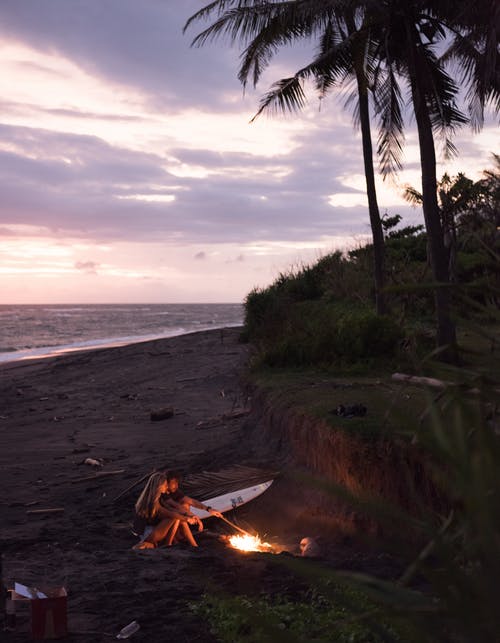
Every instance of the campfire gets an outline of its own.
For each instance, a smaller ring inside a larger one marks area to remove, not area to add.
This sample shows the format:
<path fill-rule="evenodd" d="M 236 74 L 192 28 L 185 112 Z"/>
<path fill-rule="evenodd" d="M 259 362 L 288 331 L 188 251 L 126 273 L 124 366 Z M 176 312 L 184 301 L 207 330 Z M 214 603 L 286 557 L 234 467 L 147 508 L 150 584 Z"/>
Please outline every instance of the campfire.
<path fill-rule="evenodd" d="M 241 535 L 233 535 L 228 538 L 229 543 L 233 548 L 248 552 L 253 551 L 257 551 L 273 553 L 273 547 L 272 545 L 261 540 L 258 535 L 254 536 L 247 534 L 243 534 Z"/>

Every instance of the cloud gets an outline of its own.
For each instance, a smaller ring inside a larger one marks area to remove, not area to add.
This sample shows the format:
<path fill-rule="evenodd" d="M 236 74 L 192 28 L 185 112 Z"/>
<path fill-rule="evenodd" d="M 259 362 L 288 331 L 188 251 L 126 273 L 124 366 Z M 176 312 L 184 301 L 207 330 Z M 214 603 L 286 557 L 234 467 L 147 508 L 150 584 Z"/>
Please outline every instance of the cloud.
<path fill-rule="evenodd" d="M 77 270 L 82 271 L 88 274 L 97 274 L 97 268 L 99 267 L 99 263 L 92 261 L 78 261 L 73 265 Z"/>
<path fill-rule="evenodd" d="M 11 126 L 0 126 L 0 183 L 4 206 L 0 211 L 0 224 L 7 225 L 20 222 L 33 226 L 44 226 L 56 234 L 70 234 L 101 241 L 120 240 L 162 240 L 167 243 L 209 243 L 214 242 L 243 243 L 266 240 L 310 241 L 334 234 L 350 235 L 365 232 L 368 219 L 366 206 L 331 208 L 331 194 L 360 193 L 357 189 L 343 183 L 341 177 L 335 175 L 336 147 L 324 149 L 325 134 L 315 130 L 307 137 L 301 132 L 301 144 L 283 159 L 236 153 L 220 154 L 203 149 L 175 150 L 163 157 L 111 145 L 96 137 Z M 199 164 L 211 175 L 210 181 L 195 177 L 178 177 L 168 170 L 171 154 L 180 161 Z M 348 176 L 359 174 L 359 158 L 355 151 L 345 151 L 341 171 Z"/>
<path fill-rule="evenodd" d="M 233 103 L 228 95 L 228 87 L 225 78 L 234 78 L 231 94 L 243 95 L 236 80 L 236 55 L 224 48 L 212 46 L 201 52 L 190 47 L 191 35 L 183 35 L 182 28 L 187 18 L 199 8 L 197 0 L 185 0 L 181 3 L 163 2 L 156 0 L 144 0 L 139 4 L 134 0 L 114 0 L 107 2 L 79 0 L 69 3 L 65 0 L 51 0 L 49 7 L 35 0 L 23 0 L 23 3 L 3 3 L 0 12 L 0 33 L 11 40 L 26 41 L 41 52 L 53 52 L 72 60 L 88 73 L 141 89 L 155 106 L 181 107 L 188 101 L 191 106 L 234 109 Z"/>
<path fill-rule="evenodd" d="M 245 260 L 245 256 L 242 254 L 240 254 L 234 258 L 231 258 L 226 260 L 226 264 L 237 263 L 243 263 Z"/>
<path fill-rule="evenodd" d="M 201 0 L 170 2 L 161 0 L 49 0 L 0 3 L 0 48 L 4 58 L 0 107 L 0 235 L 6 242 L 17 239 L 16 249 L 37 237 L 42 249 L 48 243 L 86 246 L 68 260 L 63 269 L 82 280 L 99 269 L 99 282 L 120 278 L 135 279 L 163 274 L 154 284 L 159 294 L 197 292 L 206 274 L 225 297 L 227 282 L 243 274 L 251 288 L 254 275 L 271 276 L 278 262 L 300 250 L 333 247 L 370 235 L 360 135 L 352 126 L 352 116 L 332 94 L 321 102 L 321 112 L 314 92 L 302 113 L 271 119 L 263 116 L 250 125 L 259 97 L 272 81 L 290 74 L 309 60 L 310 45 L 285 51 L 265 73 L 258 91 L 248 88 L 244 98 L 237 79 L 240 48 L 218 43 L 196 50 L 189 46 L 201 23 L 184 36 L 181 30 L 187 18 L 204 4 Z M 494 123 L 489 128 L 477 138 L 462 130 L 457 142 L 462 154 L 452 165 L 438 167 L 438 173 L 489 167 L 492 143 L 498 133 Z M 401 201 L 396 188 L 379 182 L 380 210 L 404 215 L 406 224 L 421 221 L 421 213 Z M 419 187 L 418 141 L 413 124 L 406 130 L 406 167 L 399 180 Z M 118 247 L 129 249 L 117 263 Z M 237 270 L 227 271 L 227 261 L 239 264 Z M 140 254 L 140 267 L 133 264 Z"/>

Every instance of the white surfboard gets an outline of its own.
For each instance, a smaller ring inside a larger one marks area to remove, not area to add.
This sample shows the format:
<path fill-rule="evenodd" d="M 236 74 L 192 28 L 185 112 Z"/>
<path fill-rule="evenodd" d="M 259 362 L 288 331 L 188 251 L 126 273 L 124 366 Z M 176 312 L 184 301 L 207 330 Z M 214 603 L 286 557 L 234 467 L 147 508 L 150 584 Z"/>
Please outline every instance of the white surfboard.
<path fill-rule="evenodd" d="M 271 486 L 273 479 L 265 482 L 249 487 L 208 499 L 203 500 L 203 504 L 222 513 L 232 510 L 242 505 L 259 496 Z M 191 512 L 202 519 L 212 516 L 209 512 L 197 508 L 192 505 Z"/>

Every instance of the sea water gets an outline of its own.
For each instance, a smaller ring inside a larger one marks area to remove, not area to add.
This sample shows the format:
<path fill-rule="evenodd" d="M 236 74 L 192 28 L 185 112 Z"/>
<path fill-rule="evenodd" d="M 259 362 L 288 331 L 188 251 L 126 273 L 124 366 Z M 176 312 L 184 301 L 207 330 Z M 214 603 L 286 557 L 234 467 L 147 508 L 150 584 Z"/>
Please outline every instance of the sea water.
<path fill-rule="evenodd" d="M 243 321 L 243 306 L 238 304 L 107 304 L 103 305 L 0 305 L 0 363 L 10 361 L 48 356 L 79 350 L 121 345 L 174 336 L 196 331 L 241 325 Z"/>

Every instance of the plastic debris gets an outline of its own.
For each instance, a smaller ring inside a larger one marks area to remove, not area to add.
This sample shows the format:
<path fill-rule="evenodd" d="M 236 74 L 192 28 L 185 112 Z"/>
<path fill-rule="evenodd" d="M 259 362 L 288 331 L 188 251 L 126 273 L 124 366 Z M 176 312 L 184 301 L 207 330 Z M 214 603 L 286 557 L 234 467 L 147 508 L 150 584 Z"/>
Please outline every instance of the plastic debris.
<path fill-rule="evenodd" d="M 117 639 L 128 639 L 140 629 L 140 624 L 136 621 L 132 621 L 132 622 L 120 630 L 120 631 L 116 636 Z"/>

